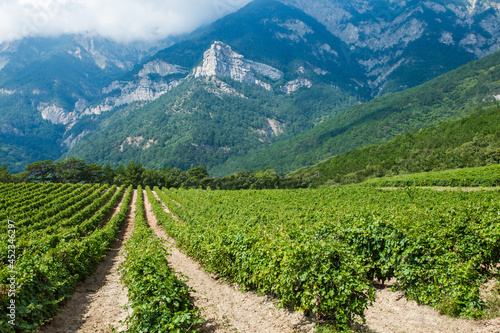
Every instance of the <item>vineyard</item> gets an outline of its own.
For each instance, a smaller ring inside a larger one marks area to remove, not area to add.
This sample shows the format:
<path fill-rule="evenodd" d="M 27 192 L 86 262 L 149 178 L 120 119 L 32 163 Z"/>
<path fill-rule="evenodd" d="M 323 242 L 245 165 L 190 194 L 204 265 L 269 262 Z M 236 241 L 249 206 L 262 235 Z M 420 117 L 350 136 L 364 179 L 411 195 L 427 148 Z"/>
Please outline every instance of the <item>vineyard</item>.
<path fill-rule="evenodd" d="M 250 288 L 275 295 L 280 299 L 282 305 L 305 311 L 335 323 L 339 328 L 346 328 L 357 317 L 361 317 L 374 295 L 373 280 L 385 281 L 395 278 L 407 297 L 436 308 L 447 315 L 480 318 L 486 306 L 480 296 L 480 287 L 491 279 L 498 278 L 496 268 L 500 261 L 500 211 L 499 192 L 461 193 L 438 193 L 432 190 L 416 190 L 387 191 L 354 189 L 328 189 L 297 191 L 242 191 L 238 192 L 182 191 L 156 191 L 172 212 L 182 220 L 176 220 L 163 213 L 157 201 L 155 212 L 160 215 L 166 229 L 178 242 L 178 246 L 200 261 L 208 271 L 215 272 Z"/>
<path fill-rule="evenodd" d="M 197 307 L 190 284 L 171 267 L 171 246 L 176 247 L 199 263 L 205 271 L 218 279 L 231 281 L 243 288 L 272 296 L 282 307 L 303 312 L 314 321 L 331 325 L 338 330 L 349 330 L 353 323 L 362 321 L 367 310 L 375 300 L 376 285 L 389 281 L 410 300 L 429 306 L 450 317 L 483 318 L 491 306 L 482 292 L 484 284 L 499 282 L 498 268 L 500 264 L 500 191 L 462 192 L 439 192 L 429 189 L 410 188 L 392 191 L 363 187 L 275 191 L 210 191 L 149 188 L 145 190 L 103 185 L 19 184 L 0 184 L 1 243 L 0 304 L 6 310 L 15 298 L 15 326 L 11 325 L 8 311 L 1 311 L 0 332 L 29 332 L 43 326 L 56 316 L 79 284 L 94 273 L 101 260 L 108 252 L 124 224 L 133 225 L 131 237 L 122 243 L 124 260 L 120 266 L 121 282 L 127 289 L 129 315 L 125 322 L 129 332 L 196 332 L 202 327 L 204 313 Z M 152 216 L 172 240 L 167 244 L 152 226 Z M 15 279 L 15 295 L 11 295 L 13 275 Z M 147 204 L 153 215 L 147 216 Z"/>

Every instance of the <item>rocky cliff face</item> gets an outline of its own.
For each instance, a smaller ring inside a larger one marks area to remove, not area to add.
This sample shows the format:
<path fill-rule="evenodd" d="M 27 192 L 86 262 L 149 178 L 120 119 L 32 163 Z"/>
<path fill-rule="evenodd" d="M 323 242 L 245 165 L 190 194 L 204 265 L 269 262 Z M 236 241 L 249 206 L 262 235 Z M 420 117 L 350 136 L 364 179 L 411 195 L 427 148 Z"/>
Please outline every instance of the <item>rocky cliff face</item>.
<path fill-rule="evenodd" d="M 272 89 L 270 85 L 256 78 L 256 73 L 272 80 L 277 80 L 283 78 L 283 72 L 268 65 L 245 59 L 244 56 L 233 51 L 231 47 L 221 42 L 214 42 L 209 50 L 204 53 L 203 64 L 195 69 L 193 74 L 195 78 L 203 77 L 207 78 L 214 77 L 227 77 L 239 82 L 250 84 L 256 84 L 261 86 L 268 90 Z"/>
<path fill-rule="evenodd" d="M 269 91 L 273 91 L 272 85 L 256 77 L 263 77 L 272 83 L 283 78 L 283 72 L 271 66 L 246 59 L 243 55 L 236 53 L 228 44 L 216 41 L 204 52 L 202 63 L 190 71 L 186 68 L 175 64 L 170 64 L 160 60 L 156 59 L 144 64 L 131 81 L 115 81 L 102 91 L 103 101 L 95 105 L 78 110 L 76 105 L 71 117 L 63 117 L 52 112 L 51 121 L 64 121 L 65 125 L 69 123 L 68 119 L 75 121 L 84 116 L 91 115 L 98 115 L 118 107 L 138 102 L 151 102 L 159 98 L 184 81 L 191 79 L 203 79 L 207 84 L 206 90 L 217 95 L 226 94 L 247 98 L 228 84 L 219 79 L 228 78 L 242 83 L 258 85 Z M 303 87 L 312 87 L 312 81 L 304 79 L 298 79 L 288 83 L 278 90 L 286 94 L 290 94 Z M 316 69 L 320 74 L 325 74 L 320 69 Z"/>
<path fill-rule="evenodd" d="M 407 1 L 375 0 L 342 1 L 338 0 L 279 0 L 288 5 L 295 6 L 313 17 L 326 26 L 331 33 L 347 44 L 342 53 L 347 61 L 356 61 L 363 67 L 369 80 L 368 84 L 375 89 L 382 89 L 390 76 L 398 69 L 421 62 L 422 58 L 407 50 L 413 46 L 421 48 L 425 45 L 432 45 L 434 51 L 442 45 L 443 53 L 458 52 L 468 53 L 473 58 L 479 58 L 496 51 L 500 50 L 500 4 L 498 0 L 471 1 L 461 0 L 448 1 L 434 0 L 411 0 Z"/>
<path fill-rule="evenodd" d="M 289 95 L 295 92 L 304 87 L 311 88 L 313 84 L 312 83 L 311 81 L 307 79 L 301 78 L 302 79 L 298 79 L 289 82 L 284 86 L 281 89 L 282 92 Z"/>
<path fill-rule="evenodd" d="M 101 82 L 106 82 L 110 78 L 120 76 L 130 70 L 145 57 L 151 55 L 160 49 L 171 44 L 166 40 L 155 44 L 139 43 L 125 45 L 100 37 L 80 35 L 55 38 L 27 38 L 22 40 L 0 44 L 0 96 L 17 98 L 21 96 L 30 99 L 35 111 L 39 112 L 41 118 L 57 125 L 66 125 L 69 129 L 83 114 L 100 113 L 95 110 L 106 109 L 106 105 L 90 109 L 91 101 L 100 96 Z M 139 82 L 135 87 L 127 86 L 122 88 L 127 92 L 117 104 L 129 102 L 133 100 L 142 100 L 144 95 L 150 100 L 156 97 L 157 91 L 166 89 L 165 85 L 153 85 L 153 89 L 145 88 L 150 86 L 149 82 Z M 164 68 L 159 64 L 151 64 L 151 68 L 145 68 L 142 76 L 146 77 L 148 73 L 162 73 L 170 71 L 179 71 L 179 68 Z"/>
<path fill-rule="evenodd" d="M 96 115 L 113 110 L 114 108 L 138 102 L 150 102 L 157 99 L 178 85 L 181 81 L 172 77 L 172 75 L 187 75 L 188 69 L 181 66 L 170 64 L 158 60 L 154 60 L 143 65 L 140 71 L 135 75 L 133 80 L 125 81 L 114 81 L 107 87 L 102 90 L 103 101 L 95 105 L 86 108 L 78 115 L 81 117 L 88 115 Z"/>

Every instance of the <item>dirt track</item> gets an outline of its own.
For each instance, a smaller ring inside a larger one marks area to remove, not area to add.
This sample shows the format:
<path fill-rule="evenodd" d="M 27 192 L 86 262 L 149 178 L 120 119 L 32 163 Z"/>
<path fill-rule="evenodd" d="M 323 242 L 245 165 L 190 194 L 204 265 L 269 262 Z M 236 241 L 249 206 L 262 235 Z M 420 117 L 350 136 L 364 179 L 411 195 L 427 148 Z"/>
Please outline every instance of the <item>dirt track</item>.
<path fill-rule="evenodd" d="M 389 285 L 384 288 L 378 289 L 376 294 L 377 299 L 373 306 L 366 311 L 367 324 L 363 327 L 365 332 L 390 333 L 432 333 L 500 333 L 500 318 L 495 320 L 485 321 L 473 321 L 469 320 L 452 318 L 441 315 L 435 310 L 426 306 L 419 306 L 415 301 L 407 301 L 401 294 L 390 291 Z"/>
<path fill-rule="evenodd" d="M 93 276 L 88 277 L 84 282 L 79 285 L 70 299 L 63 307 L 61 312 L 48 324 L 41 328 L 39 332 L 46 333 L 52 332 L 63 333 L 88 333 L 93 332 L 112 333 L 112 326 L 121 331 L 120 321 L 125 320 L 129 313 L 122 308 L 128 303 L 127 291 L 120 282 L 119 266 L 124 259 L 123 255 L 124 243 L 132 236 L 135 217 L 135 203 L 138 195 L 135 190 L 132 201 L 132 208 L 109 253 L 98 266 Z M 120 203 L 114 214 L 119 212 Z"/>

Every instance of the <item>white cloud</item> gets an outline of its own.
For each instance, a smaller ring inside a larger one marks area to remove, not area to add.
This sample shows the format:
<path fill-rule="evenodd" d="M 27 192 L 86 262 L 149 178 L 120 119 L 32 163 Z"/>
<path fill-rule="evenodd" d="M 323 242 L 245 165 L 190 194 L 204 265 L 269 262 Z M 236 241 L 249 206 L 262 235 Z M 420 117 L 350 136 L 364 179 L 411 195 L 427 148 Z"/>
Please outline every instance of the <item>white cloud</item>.
<path fill-rule="evenodd" d="M 10 41 L 28 36 L 54 36 L 62 34 L 83 33 L 91 33 L 120 41 L 155 40 L 172 35 L 187 33 L 204 24 L 209 23 L 221 17 L 242 7 L 252 0 L 0 0 L 0 42 Z"/>

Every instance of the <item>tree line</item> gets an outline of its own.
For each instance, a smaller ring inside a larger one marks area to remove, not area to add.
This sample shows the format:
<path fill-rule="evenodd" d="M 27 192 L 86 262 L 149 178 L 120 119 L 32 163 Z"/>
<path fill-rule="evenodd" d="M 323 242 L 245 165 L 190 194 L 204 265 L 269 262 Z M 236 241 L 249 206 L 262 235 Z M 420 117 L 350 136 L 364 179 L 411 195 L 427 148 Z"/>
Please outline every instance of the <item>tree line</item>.
<path fill-rule="evenodd" d="M 0 169 L 0 182 L 5 183 L 15 182 L 56 183 L 106 183 L 111 185 L 152 187 L 156 186 L 170 188 L 193 188 L 221 190 L 299 188 L 309 187 L 309 182 L 294 178 L 283 178 L 270 168 L 254 172 L 246 170 L 221 178 L 212 178 L 204 167 L 198 166 L 185 171 L 170 166 L 159 170 L 145 168 L 139 163 L 132 162 L 126 166 L 120 166 L 114 169 L 109 165 L 103 166 L 92 164 L 88 164 L 82 159 L 71 158 L 65 161 L 54 161 L 50 160 L 37 162 L 28 165 L 22 173 L 12 175 L 4 164 Z"/>

